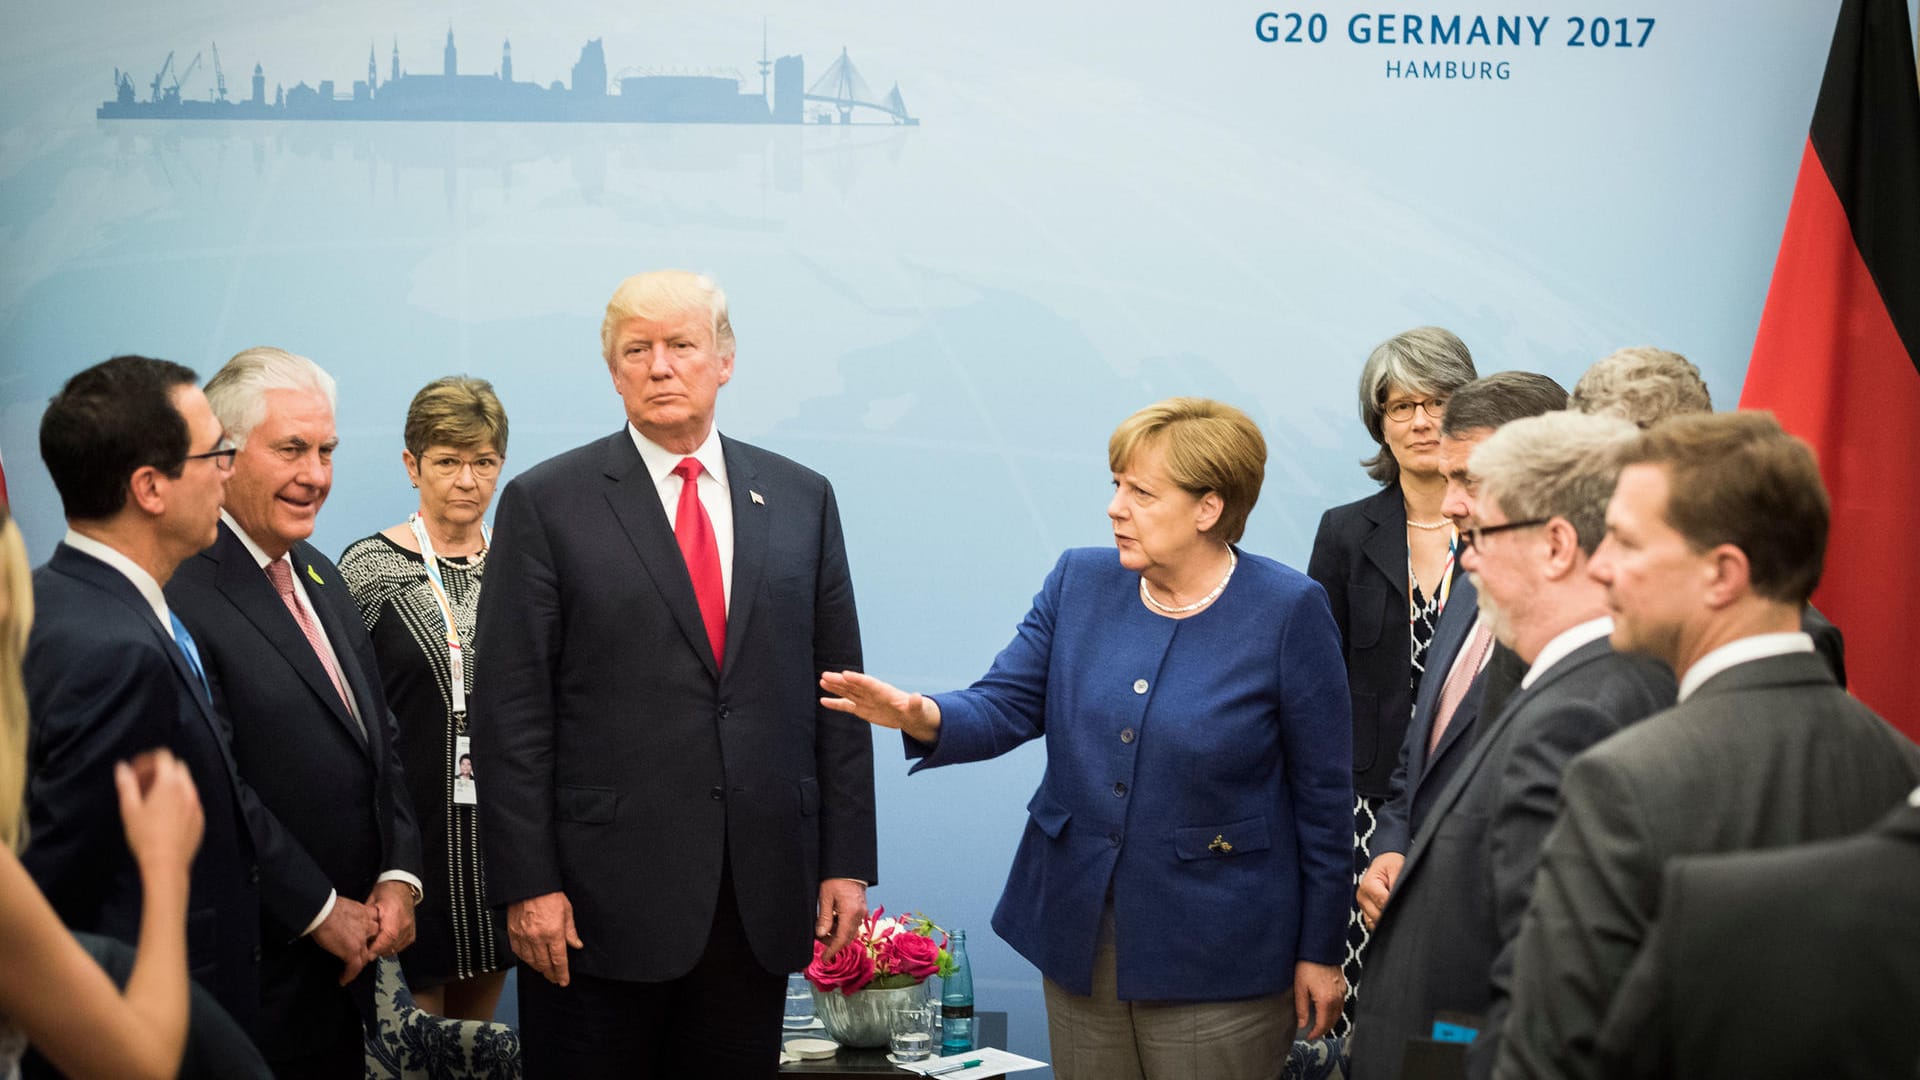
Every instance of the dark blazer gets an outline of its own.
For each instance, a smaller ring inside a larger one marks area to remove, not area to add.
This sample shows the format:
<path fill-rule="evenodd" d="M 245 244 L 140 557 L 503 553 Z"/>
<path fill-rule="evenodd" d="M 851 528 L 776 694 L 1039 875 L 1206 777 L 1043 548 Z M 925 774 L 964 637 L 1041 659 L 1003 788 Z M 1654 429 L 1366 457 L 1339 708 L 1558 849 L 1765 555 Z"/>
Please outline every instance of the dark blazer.
<path fill-rule="evenodd" d="M 252 1027 L 259 1000 L 258 869 L 243 799 L 259 808 L 236 774 L 225 720 L 214 712 L 206 690 L 141 592 L 118 569 L 63 543 L 33 576 L 36 613 L 23 666 L 31 719 L 28 802 L 29 844 L 21 860 L 67 926 L 137 944 L 143 892 L 138 870 L 125 841 L 113 776 L 114 763 L 155 747 L 169 748 L 190 770 L 203 808 L 205 828 L 191 871 L 187 933 L 190 972 L 243 1027 Z"/>
<path fill-rule="evenodd" d="M 1837 684 L 1844 689 L 1847 685 L 1844 658 L 1844 640 L 1841 630 L 1810 604 L 1804 607 L 1801 618 L 1801 629 L 1813 639 L 1816 652 L 1829 667 Z"/>
<path fill-rule="evenodd" d="M 861 665 L 856 611 L 835 498 L 825 478 L 775 454 L 722 437 L 733 511 L 734 551 L 724 668 L 716 668 L 688 572 L 651 478 L 625 427 L 613 435 L 552 458 L 517 478 L 502 491 L 476 636 L 486 641 L 488 663 L 477 672 L 471 723 L 490 901 L 498 906 L 563 889 L 586 947 L 569 955 L 572 971 L 608 979 L 659 982 L 685 974 L 698 962 L 714 919 L 725 854 L 746 932 L 756 958 L 771 972 L 794 971 L 809 962 L 818 885 L 825 878 L 877 879 L 871 733 L 863 721 L 819 707 L 818 673 Z"/>
<path fill-rule="evenodd" d="M 1426 668 L 1433 676 L 1423 678 L 1415 699 L 1413 716 L 1402 739 L 1386 802 L 1376 810 L 1376 824 L 1370 850 L 1374 857 L 1386 852 L 1405 853 L 1422 820 L 1473 742 L 1488 674 L 1484 668 L 1469 686 L 1439 744 L 1429 756 L 1428 743 L 1446 678 L 1468 637 L 1477 615 L 1477 591 L 1470 577 L 1462 575 L 1456 582 L 1427 654 Z"/>
<path fill-rule="evenodd" d="M 1798 653 L 1741 663 L 1708 679 L 1687 700 L 1610 739 L 1573 762 L 1562 785 L 1562 810 L 1543 851 L 1533 899 L 1517 945 L 1512 1000 L 1496 1076 L 1602 1076 L 1595 1054 L 1599 1026 L 1659 910 L 1663 867 L 1675 856 L 1782 846 L 1854 834 L 1871 826 L 1920 782 L 1920 748 L 1838 687 L 1820 656 Z M 1862 937 L 1859 948 L 1878 947 Z"/>
<path fill-rule="evenodd" d="M 1491 1031 L 1504 1007 L 1502 977 L 1529 898 L 1540 845 L 1553 820 L 1558 783 L 1568 761 L 1600 740 L 1672 703 L 1675 683 L 1664 664 L 1612 650 L 1605 638 L 1580 646 L 1514 695 L 1474 742 L 1418 831 L 1369 947 L 1366 979 L 1355 1016 L 1349 1077 L 1358 1080 L 1399 1077 L 1407 1039 L 1428 1037 L 1437 1011 L 1489 1016 Z"/>
<path fill-rule="evenodd" d="M 1660 896 L 1660 914 L 1614 1001 L 1601 1032 L 1598 1050 L 1611 1075 L 1640 1077 L 1855 1078 L 1908 1077 L 1920 1054 L 1920 918 L 1915 918 L 1914 901 L 1920 894 L 1920 805 L 1906 804 L 1860 836 L 1778 850 L 1686 857 L 1668 863 Z"/>
<path fill-rule="evenodd" d="M 943 716 L 936 746 L 907 741 L 919 769 L 994 757 L 1036 737 L 1047 743 L 1047 765 L 993 921 L 994 930 L 1053 982 L 1076 994 L 1090 994 L 1097 927 L 1109 896 L 1115 913 L 1118 993 L 1123 1000 L 1224 1000 L 1278 993 L 1292 984 L 1296 961 L 1340 964 L 1352 890 L 1352 795 L 1344 760 L 1349 727 L 1336 632 L 1318 586 L 1295 569 L 1243 551 L 1229 588 L 1204 612 L 1176 621 L 1149 612 L 1139 599 L 1139 579 L 1109 547 L 1070 550 L 1061 557 L 1016 634 L 984 677 L 966 690 L 934 695 Z"/>
<path fill-rule="evenodd" d="M 1343 643 L 1352 705 L 1353 725 L 1352 747 L 1355 792 L 1370 797 L 1387 797 L 1413 704 L 1408 596 L 1406 518 L 1403 497 L 1398 484 L 1390 484 L 1374 495 L 1325 511 L 1317 531 L 1306 573 L 1325 588 Z"/>
<path fill-rule="evenodd" d="M 293 616 L 242 542 L 223 521 L 215 544 L 181 564 L 166 589 L 167 599 L 195 636 L 222 714 L 230 718 L 239 773 L 286 830 L 282 841 L 260 851 L 263 955 L 261 1045 L 271 1060 L 320 1051 L 360 1021 L 353 996 L 337 985 L 342 963 L 300 934 L 323 907 L 329 891 L 362 902 L 385 870 L 421 873 L 420 843 L 394 744 L 393 719 L 383 699 L 371 644 L 343 578 L 332 562 L 307 542 L 296 543 L 289 554 L 336 656 L 366 728 L 355 722 Z"/>

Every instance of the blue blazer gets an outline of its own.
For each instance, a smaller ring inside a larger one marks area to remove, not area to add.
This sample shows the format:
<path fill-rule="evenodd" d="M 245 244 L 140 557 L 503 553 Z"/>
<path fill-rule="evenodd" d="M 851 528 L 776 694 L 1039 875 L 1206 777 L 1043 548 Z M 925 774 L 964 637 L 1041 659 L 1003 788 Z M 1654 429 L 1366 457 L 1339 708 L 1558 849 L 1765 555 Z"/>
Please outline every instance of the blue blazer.
<path fill-rule="evenodd" d="M 1049 760 L 992 927 L 1055 984 L 1088 995 L 1099 916 L 1110 889 L 1115 913 L 1119 997 L 1128 1000 L 1224 1000 L 1276 993 L 1292 985 L 1296 960 L 1340 964 L 1351 889 L 1350 715 L 1339 636 L 1321 588 L 1304 575 L 1270 559 L 1242 553 L 1231 584 L 1210 609 L 1180 621 L 1155 615 L 1138 598 L 1138 575 L 1122 567 L 1113 549 L 1077 549 L 1063 554 L 1015 635 L 986 676 L 967 690 L 934 696 L 943 716 L 937 745 L 907 742 L 916 769 L 995 757 L 1037 736 L 1046 738 Z"/>

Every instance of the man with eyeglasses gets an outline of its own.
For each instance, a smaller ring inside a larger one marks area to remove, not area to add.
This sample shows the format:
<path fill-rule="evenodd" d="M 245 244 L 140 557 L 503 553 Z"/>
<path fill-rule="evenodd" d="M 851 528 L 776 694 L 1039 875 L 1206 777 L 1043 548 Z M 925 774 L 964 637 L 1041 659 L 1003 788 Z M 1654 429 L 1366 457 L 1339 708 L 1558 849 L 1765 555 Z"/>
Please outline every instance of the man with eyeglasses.
<path fill-rule="evenodd" d="M 1474 583 L 1481 617 L 1527 668 L 1519 686 L 1497 715 L 1478 717 L 1479 731 L 1413 834 L 1373 945 L 1374 970 L 1353 1035 L 1354 1080 L 1399 1076 L 1411 1046 L 1415 1061 L 1438 1053 L 1428 1041 L 1440 1014 L 1477 1018 L 1460 1026 L 1479 1030 L 1464 1062 L 1469 1076 L 1490 1074 L 1494 1041 L 1506 1010 L 1513 944 L 1528 902 L 1540 844 L 1552 823 L 1560 774 L 1572 757 L 1620 728 L 1673 702 L 1675 682 L 1663 664 L 1611 650 L 1605 591 L 1587 575 L 1587 562 L 1601 538 L 1606 505 L 1617 470 L 1611 456 L 1636 430 L 1619 419 L 1555 412 L 1507 423 L 1481 441 L 1467 463 L 1479 486 L 1461 532 L 1462 563 Z"/>
<path fill-rule="evenodd" d="M 1889 1036 L 1860 1023 L 1868 1012 L 1834 1007 L 1860 995 L 1883 1001 L 1895 989 L 1779 924 L 1744 938 L 1754 955 L 1729 959 L 1722 972 L 1690 972 L 1678 985 L 1701 986 L 1701 999 L 1664 997 L 1674 977 L 1653 944 L 1656 919 L 1694 913 L 1665 891 L 1667 870 L 1692 855 L 1770 848 L 1852 835 L 1877 823 L 1920 782 L 1920 749 L 1837 684 L 1802 627 L 1802 610 L 1823 569 L 1831 509 L 1812 451 L 1764 412 L 1678 416 L 1656 424 L 1623 448 L 1622 469 L 1605 516 L 1605 538 L 1588 567 L 1615 615 L 1613 642 L 1669 664 L 1680 678 L 1678 703 L 1581 756 L 1566 771 L 1560 817 L 1543 843 L 1535 901 L 1516 942 L 1512 1013 L 1497 1063 L 1499 1076 L 1909 1076 L 1911 1049 L 1894 1061 L 1883 1056 Z M 1845 920 L 1865 897 L 1847 877 L 1830 877 L 1807 915 Z M 1741 972 L 1764 988 L 1762 1008 L 1742 1010 L 1740 990 L 1719 994 L 1711 984 Z M 1850 939 L 1855 949 L 1889 949 L 1895 942 L 1861 929 Z M 1911 1031 L 1911 1009 L 1891 1026 Z M 1912 893 L 1899 898 L 1911 921 Z"/>
<path fill-rule="evenodd" d="M 122 831 L 113 773 L 115 765 L 151 748 L 165 747 L 189 767 L 204 810 L 205 836 L 193 862 L 188 915 L 188 959 L 191 973 L 241 1025 L 251 1027 L 259 1001 L 258 875 L 249 817 L 259 806 L 235 771 L 222 717 L 216 715 L 196 646 L 161 592 L 179 563 L 213 542 L 235 452 L 188 367 L 138 356 L 120 356 L 75 374 L 46 407 L 39 433 L 42 456 L 60 495 L 69 528 L 50 560 L 34 574 L 35 618 L 23 666 L 32 720 L 29 756 L 29 844 L 21 859 L 68 926 L 134 944 L 138 939 L 142 895 L 140 878 Z"/>

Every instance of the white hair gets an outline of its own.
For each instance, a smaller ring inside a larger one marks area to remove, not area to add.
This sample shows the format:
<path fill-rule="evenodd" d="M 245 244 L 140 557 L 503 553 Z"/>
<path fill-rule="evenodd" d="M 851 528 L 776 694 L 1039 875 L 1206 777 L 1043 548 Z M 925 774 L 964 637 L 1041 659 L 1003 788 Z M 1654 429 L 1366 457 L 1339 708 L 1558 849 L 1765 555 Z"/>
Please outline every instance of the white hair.
<path fill-rule="evenodd" d="M 244 446 L 250 433 L 265 417 L 265 393 L 274 390 L 288 390 L 318 394 L 325 399 L 330 410 L 337 407 L 336 381 L 312 360 L 276 347 L 260 346 L 244 350 L 231 358 L 205 385 L 204 392 L 213 411 L 236 446 Z"/>

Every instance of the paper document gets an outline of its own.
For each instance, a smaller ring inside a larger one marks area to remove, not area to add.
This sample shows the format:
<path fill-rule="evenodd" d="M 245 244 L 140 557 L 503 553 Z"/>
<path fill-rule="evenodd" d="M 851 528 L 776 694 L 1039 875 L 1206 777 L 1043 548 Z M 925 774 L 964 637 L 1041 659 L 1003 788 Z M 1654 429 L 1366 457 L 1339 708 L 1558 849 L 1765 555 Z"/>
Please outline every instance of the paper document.
<path fill-rule="evenodd" d="M 924 1076 L 963 1062 L 979 1061 L 979 1065 L 939 1073 L 939 1080 L 973 1080 L 977 1078 L 1046 1067 L 1046 1063 L 994 1048 L 985 1047 L 975 1050 L 955 1053 L 918 1062 L 898 1064 L 897 1068 Z"/>

